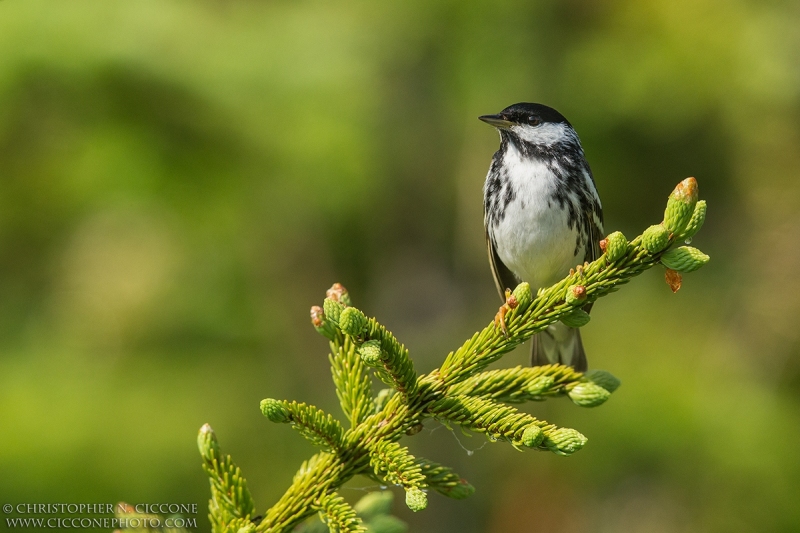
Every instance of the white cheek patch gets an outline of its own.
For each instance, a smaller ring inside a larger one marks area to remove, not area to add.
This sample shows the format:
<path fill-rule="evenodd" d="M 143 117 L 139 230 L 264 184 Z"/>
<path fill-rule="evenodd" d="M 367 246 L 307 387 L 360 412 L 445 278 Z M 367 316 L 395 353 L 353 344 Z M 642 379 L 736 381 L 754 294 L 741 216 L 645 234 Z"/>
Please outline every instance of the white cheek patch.
<path fill-rule="evenodd" d="M 572 129 L 563 123 L 545 123 L 537 126 L 525 125 L 514 125 L 509 129 L 514 133 L 522 140 L 529 143 L 539 145 L 551 145 L 559 142 L 563 142 L 577 139 L 576 135 Z"/>

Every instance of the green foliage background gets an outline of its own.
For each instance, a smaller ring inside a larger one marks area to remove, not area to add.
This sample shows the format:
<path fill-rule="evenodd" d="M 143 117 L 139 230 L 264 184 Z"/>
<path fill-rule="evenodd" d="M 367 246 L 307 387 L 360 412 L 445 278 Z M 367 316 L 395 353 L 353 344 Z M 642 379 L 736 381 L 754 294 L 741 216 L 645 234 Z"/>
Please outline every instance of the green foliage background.
<path fill-rule="evenodd" d="M 478 488 L 469 503 L 432 496 L 428 511 L 413 515 L 395 506 L 414 531 L 557 531 L 561 532 L 796 531 L 800 526 L 800 328 L 800 247 L 800 34 L 797 2 L 637 1 L 366 2 L 76 1 L 6 0 L 0 4 L 0 433 L 0 502 L 199 502 L 204 507 L 209 493 L 195 445 L 196 430 L 207 421 L 243 470 L 261 511 L 279 496 L 312 448 L 290 430 L 267 422 L 257 408 L 262 397 L 298 399 L 337 412 L 324 341 L 308 323 L 308 311 L 334 280 L 346 284 L 360 308 L 377 317 L 408 345 L 420 371 L 428 371 L 494 314 L 498 304 L 484 252 L 480 187 L 498 138 L 475 118 L 518 101 L 548 102 L 569 117 L 582 138 L 603 198 L 607 227 L 633 235 L 660 218 L 667 193 L 685 176 L 696 176 L 711 210 L 697 243 L 714 259 L 672 295 L 655 269 L 595 307 L 584 337 L 591 366 L 609 369 L 624 383 L 607 405 L 589 412 L 564 401 L 532 407 L 545 419 L 579 429 L 590 438 L 585 450 L 568 459 L 487 445 L 457 434 L 469 456 L 448 430 L 432 425 L 409 443 L 412 452 L 450 464 Z M 522 348 L 507 363 L 525 361 Z"/>

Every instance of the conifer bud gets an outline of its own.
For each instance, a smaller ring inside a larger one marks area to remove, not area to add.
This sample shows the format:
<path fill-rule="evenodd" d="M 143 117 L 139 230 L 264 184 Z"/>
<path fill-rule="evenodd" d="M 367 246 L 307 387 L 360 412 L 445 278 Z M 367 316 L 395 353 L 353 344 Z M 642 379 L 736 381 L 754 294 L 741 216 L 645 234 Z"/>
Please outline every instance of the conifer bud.
<path fill-rule="evenodd" d="M 583 407 L 594 407 L 600 405 L 610 398 L 611 393 L 601 386 L 591 381 L 579 383 L 567 393 L 574 403 Z"/>
<path fill-rule="evenodd" d="M 368 321 L 365 315 L 359 309 L 352 307 L 346 307 L 341 313 L 339 317 L 339 326 L 343 333 L 352 336 L 359 336 L 364 332 Z"/>
<path fill-rule="evenodd" d="M 567 326 L 574 328 L 578 328 L 582 327 L 587 324 L 590 320 L 590 315 L 581 309 L 579 308 L 574 310 L 569 314 L 561 318 L 561 322 Z"/>
<path fill-rule="evenodd" d="M 331 320 L 334 324 L 338 324 L 340 316 L 345 307 L 343 304 L 338 301 L 334 300 L 330 298 L 326 298 L 323 303 L 324 314 L 327 319 Z"/>
<path fill-rule="evenodd" d="M 681 233 L 690 221 L 698 199 L 698 188 L 696 178 L 690 177 L 679 183 L 670 195 L 667 204 L 664 216 L 664 225 L 669 232 L 676 234 Z"/>
<path fill-rule="evenodd" d="M 533 298 L 532 291 L 528 282 L 521 283 L 514 289 L 513 294 L 517 301 L 517 305 L 522 307 L 523 309 L 527 307 L 532 302 Z"/>
<path fill-rule="evenodd" d="M 669 245 L 670 232 L 661 224 L 651 226 L 645 230 L 642 236 L 642 246 L 651 254 L 655 254 L 661 251 Z"/>
<path fill-rule="evenodd" d="M 348 306 L 352 305 L 351 302 L 350 296 L 346 288 L 340 283 L 334 283 L 331 288 L 326 291 L 326 297 L 338 302 L 341 302 L 343 305 Z"/>
<path fill-rule="evenodd" d="M 567 288 L 565 297 L 565 301 L 570 305 L 577 305 L 581 304 L 585 301 L 587 296 L 585 287 L 582 285 L 573 285 Z"/>
<path fill-rule="evenodd" d="M 319 306 L 312 306 L 310 312 L 312 324 L 316 329 L 321 329 L 325 322 L 325 317 L 323 309 Z"/>
<path fill-rule="evenodd" d="M 371 340 L 363 343 L 359 349 L 359 354 L 366 365 L 373 367 L 381 365 L 382 355 L 381 342 L 377 340 Z"/>
<path fill-rule="evenodd" d="M 406 504 L 411 510 L 415 512 L 423 510 L 427 507 L 427 495 L 420 489 L 416 487 L 412 487 L 406 491 Z"/>
<path fill-rule="evenodd" d="M 197 442 L 200 453 L 203 459 L 210 462 L 215 458 L 219 458 L 220 454 L 219 445 L 213 430 L 209 424 L 204 424 L 199 430 Z"/>
<path fill-rule="evenodd" d="M 710 257 L 696 248 L 688 246 L 683 246 L 670 250 L 661 257 L 661 263 L 669 269 L 685 273 L 691 272 L 697 270 L 708 262 Z"/>
<path fill-rule="evenodd" d="M 559 428 L 552 432 L 546 438 L 544 442 L 545 446 L 553 452 L 559 455 L 570 455 L 578 451 L 587 443 L 588 439 L 576 430 L 569 428 Z"/>
<path fill-rule="evenodd" d="M 538 447 L 542 442 L 545 436 L 541 428 L 535 425 L 532 425 L 524 430 L 522 437 L 522 444 L 527 447 L 532 448 Z"/>
<path fill-rule="evenodd" d="M 550 376 L 541 376 L 534 379 L 527 385 L 526 390 L 527 393 L 533 396 L 536 396 L 545 392 L 549 390 L 554 384 L 554 379 Z"/>
<path fill-rule="evenodd" d="M 691 239 L 700 229 L 705 221 L 707 205 L 705 200 L 699 200 L 695 206 L 692 216 L 683 232 L 681 236 L 682 239 Z"/>
<path fill-rule="evenodd" d="M 327 320 L 323 309 L 319 306 L 312 306 L 310 313 L 312 324 L 317 331 L 328 339 L 333 340 L 336 334 L 335 325 L 329 320 Z"/>
<path fill-rule="evenodd" d="M 620 380 L 607 371 L 596 369 L 594 370 L 590 370 L 583 375 L 592 382 L 595 383 L 611 393 L 617 390 L 621 383 Z"/>
<path fill-rule="evenodd" d="M 289 422 L 290 418 L 290 412 L 284 407 L 283 402 L 273 399 L 268 398 L 261 401 L 260 406 L 262 413 L 271 421 L 275 423 L 282 423 Z"/>
<path fill-rule="evenodd" d="M 607 261 L 609 263 L 615 262 L 625 256 L 629 247 L 628 239 L 619 231 L 614 231 L 599 243 L 604 253 Z"/>

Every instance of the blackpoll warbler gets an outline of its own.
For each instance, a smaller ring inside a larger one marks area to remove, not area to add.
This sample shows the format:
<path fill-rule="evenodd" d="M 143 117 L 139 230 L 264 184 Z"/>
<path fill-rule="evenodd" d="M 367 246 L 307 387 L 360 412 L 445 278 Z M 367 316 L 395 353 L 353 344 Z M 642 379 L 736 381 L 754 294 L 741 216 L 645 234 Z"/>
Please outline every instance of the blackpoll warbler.
<path fill-rule="evenodd" d="M 496 114 L 478 117 L 498 129 L 501 140 L 500 149 L 494 154 L 484 187 L 484 220 L 489 257 L 497 288 L 503 298 L 508 299 L 507 289 L 512 289 L 521 282 L 528 282 L 534 292 L 539 288 L 550 286 L 568 274 L 570 269 L 601 256 L 599 242 L 602 238 L 603 224 L 602 208 L 592 175 L 577 134 L 567 119 L 555 110 L 542 104 L 517 103 Z M 568 364 L 579 371 L 587 370 L 587 362 L 579 331 L 557 322 L 533 337 L 531 364 L 535 366 L 556 363 Z M 499 320 L 505 329 L 503 317 L 507 304 L 499 312 Z"/>

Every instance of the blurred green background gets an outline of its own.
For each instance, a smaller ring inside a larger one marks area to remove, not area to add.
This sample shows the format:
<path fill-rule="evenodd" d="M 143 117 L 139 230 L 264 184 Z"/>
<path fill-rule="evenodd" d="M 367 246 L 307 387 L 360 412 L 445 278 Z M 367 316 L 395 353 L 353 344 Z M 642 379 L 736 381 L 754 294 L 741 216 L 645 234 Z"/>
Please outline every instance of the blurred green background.
<path fill-rule="evenodd" d="M 638 0 L 333 2 L 77 1 L 5 0 L 0 12 L 0 502 L 207 502 L 208 488 L 195 445 L 196 430 L 207 421 L 243 470 L 262 511 L 287 487 L 294 471 L 314 450 L 288 427 L 270 424 L 257 409 L 263 397 L 298 399 L 338 413 L 323 340 L 310 326 L 308 312 L 334 280 L 346 284 L 358 306 L 376 316 L 409 346 L 420 370 L 427 371 L 494 315 L 498 304 L 484 251 L 481 187 L 498 135 L 475 118 L 519 101 L 546 102 L 567 115 L 580 134 L 603 200 L 607 228 L 632 236 L 660 219 L 667 194 L 683 177 L 696 176 L 710 208 L 708 222 L 694 242 L 713 258 L 673 296 L 656 268 L 596 305 L 584 335 L 590 366 L 608 369 L 624 383 L 604 407 L 586 411 L 565 400 L 530 406 L 533 413 L 587 434 L 590 444 L 573 458 L 518 452 L 430 424 L 408 444 L 413 452 L 452 465 L 478 488 L 470 502 L 433 497 L 427 511 L 413 515 L 398 502 L 395 511 L 417 531 L 704 532 L 800 530 L 800 246 L 800 3 L 793 1 Z M 344 495 L 354 501 L 370 481 L 356 478 Z M 527 346 L 503 363 L 523 363 Z"/>

